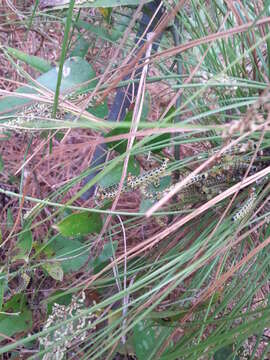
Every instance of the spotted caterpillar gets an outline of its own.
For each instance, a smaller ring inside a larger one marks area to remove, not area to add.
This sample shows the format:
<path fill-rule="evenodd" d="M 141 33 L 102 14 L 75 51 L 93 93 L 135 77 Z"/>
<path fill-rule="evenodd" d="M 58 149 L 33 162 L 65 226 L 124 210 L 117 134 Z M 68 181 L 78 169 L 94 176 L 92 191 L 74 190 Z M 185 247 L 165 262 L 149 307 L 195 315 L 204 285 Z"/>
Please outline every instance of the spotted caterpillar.
<path fill-rule="evenodd" d="M 203 172 L 205 173 L 195 175 L 189 180 L 185 186 L 186 187 L 187 187 L 194 184 L 199 183 L 203 183 L 208 177 L 208 172 Z"/>
<path fill-rule="evenodd" d="M 221 154 L 223 155 L 221 156 L 227 155 L 231 155 L 242 154 L 252 150 L 255 150 L 256 148 L 256 144 L 252 141 L 250 140 L 246 143 L 242 143 L 234 145 Z M 211 155 L 218 153 L 220 150 L 213 149 L 215 150 L 210 150 L 209 153 Z M 259 155 L 262 155 L 262 153 L 260 150 Z"/>
<path fill-rule="evenodd" d="M 116 197 L 119 187 L 118 183 L 105 188 L 101 187 L 99 188 L 95 198 L 99 201 L 102 201 L 106 199 L 113 199 Z M 129 191 L 129 189 L 126 184 L 124 184 L 121 191 L 122 193 L 125 192 Z"/>
<path fill-rule="evenodd" d="M 233 160 L 221 165 L 214 166 L 213 168 L 208 171 L 208 175 L 204 182 L 203 187 L 209 187 L 220 184 L 225 183 L 229 183 L 241 180 L 244 174 L 249 166 L 249 161 L 244 161 L 237 159 L 238 160 Z M 261 168 L 257 165 L 252 165 L 249 171 L 249 176 L 255 173 Z"/>
<path fill-rule="evenodd" d="M 26 273 L 28 272 L 22 272 L 18 277 L 18 284 L 15 289 L 9 290 L 8 290 L 4 297 L 6 302 L 7 301 L 11 298 L 11 297 L 24 291 L 27 287 L 28 286 L 31 279 L 31 277 Z"/>
<path fill-rule="evenodd" d="M 33 126 L 35 124 L 36 126 L 36 121 L 39 119 L 45 118 L 47 119 L 51 119 L 52 115 L 52 110 L 53 106 L 51 104 L 43 103 L 33 103 L 35 104 L 25 106 L 21 111 L 16 113 L 16 118 L 7 122 L 7 126 L 8 125 L 15 128 L 19 126 L 21 126 L 25 127 L 27 122 L 32 126 L 28 127 L 34 130 Z M 64 118 L 64 117 L 67 113 L 66 111 L 59 109 L 61 110 L 58 109 L 55 115 L 55 119 L 59 120 Z"/>
<path fill-rule="evenodd" d="M 249 162 L 245 162 L 237 159 L 224 164 L 215 166 L 208 171 L 208 175 L 204 182 L 202 187 L 202 191 L 206 194 L 219 194 L 227 187 L 232 183 L 242 180 L 244 174 L 249 166 Z M 249 176 L 253 174 L 258 170 L 258 166 L 250 166 Z"/>
<path fill-rule="evenodd" d="M 29 283 L 31 279 L 31 277 L 25 272 L 23 272 L 20 276 L 19 280 L 19 284 L 17 288 L 15 289 L 17 294 L 18 293 L 19 293 L 25 290 L 29 284 Z"/>
<path fill-rule="evenodd" d="M 244 219 L 247 214 L 252 210 L 254 203 L 256 200 L 256 195 L 255 190 L 256 189 L 252 188 L 252 192 L 250 196 L 239 211 L 233 216 L 232 221 L 234 222 L 238 222 Z"/>
<path fill-rule="evenodd" d="M 145 182 L 144 184 L 140 186 L 141 192 L 144 197 L 148 199 L 154 200 L 154 199 L 158 200 L 175 188 L 176 184 L 173 184 L 167 188 L 161 191 L 157 191 L 153 192 L 149 191 L 148 188 L 149 183 Z M 183 192 L 187 192 L 188 188 L 195 184 L 203 182 L 208 177 L 208 173 L 206 172 L 201 174 L 195 175 L 185 184 L 182 190 Z"/>
<path fill-rule="evenodd" d="M 168 159 L 164 159 L 161 166 L 152 170 L 146 172 L 138 176 L 132 176 L 130 173 L 127 180 L 127 184 L 129 188 L 133 190 L 138 188 L 145 184 L 153 183 L 155 187 L 159 186 L 160 180 L 161 177 L 164 176 L 167 166 L 169 160 Z"/>
<path fill-rule="evenodd" d="M 169 159 L 164 159 L 160 167 L 154 169 L 144 173 L 138 176 L 133 176 L 129 174 L 128 177 L 127 182 L 125 182 L 122 188 L 122 193 L 134 190 L 146 184 L 152 183 L 158 187 L 160 178 L 163 176 L 166 170 Z M 108 199 L 114 199 L 118 191 L 119 185 L 115 184 L 105 188 L 100 187 L 96 195 L 96 200 L 101 201 Z"/>
<path fill-rule="evenodd" d="M 234 145 L 228 149 L 223 152 L 221 156 L 223 158 L 229 157 L 233 158 L 233 156 L 238 155 L 242 155 L 250 151 L 255 150 L 256 150 L 256 145 L 251 139 L 247 142 Z M 198 159 L 202 159 L 213 155 L 218 154 L 221 149 L 211 149 L 213 150 L 209 150 L 206 154 L 198 156 Z M 266 152 L 262 150 L 257 151 L 257 156 L 263 156 Z"/>
<path fill-rule="evenodd" d="M 23 109 L 19 114 L 18 116 L 22 116 L 22 118 L 25 118 L 31 120 L 35 118 L 36 117 L 41 117 L 50 118 L 51 116 L 53 106 L 51 104 L 45 103 L 34 103 L 34 104 L 26 106 Z M 61 110 L 58 109 L 55 118 L 58 119 L 62 119 L 65 114 L 65 111 Z"/>
<path fill-rule="evenodd" d="M 242 160 L 242 159 L 235 159 L 231 158 L 222 164 L 217 165 L 205 172 L 194 176 L 185 184 L 181 191 L 185 192 L 187 188 L 193 185 L 200 186 L 204 193 L 210 193 L 209 187 L 212 187 L 217 185 L 226 184 L 237 181 L 240 181 L 250 164 L 249 159 Z M 175 185 L 172 185 L 168 188 L 162 191 L 158 192 L 151 192 L 148 188 L 148 184 L 147 180 L 144 184 L 140 185 L 141 191 L 143 196 L 148 199 L 159 199 L 175 187 Z M 260 164 L 250 166 L 249 176 L 253 174 L 260 169 Z M 215 193 L 219 193 L 217 188 Z M 182 177 L 186 176 L 186 174 Z"/>
<path fill-rule="evenodd" d="M 224 170 L 233 173 L 242 173 L 246 171 L 250 165 L 250 162 L 246 160 L 235 160 L 237 161 L 228 162 L 228 163 L 224 165 Z M 258 165 L 253 165 L 250 167 L 249 174 L 252 174 L 259 170 L 260 166 Z"/>
<path fill-rule="evenodd" d="M 140 189 L 142 194 L 144 197 L 144 198 L 152 200 L 157 200 L 161 199 L 164 195 L 168 193 L 172 190 L 174 189 L 175 185 L 171 185 L 171 186 L 167 188 L 162 191 L 158 191 L 152 192 L 149 190 L 148 189 L 148 184 L 146 183 L 142 185 L 141 185 Z"/>
<path fill-rule="evenodd" d="M 206 172 L 193 176 L 184 186 L 181 191 L 186 192 L 189 187 L 193 185 L 201 186 L 203 192 L 209 194 L 212 192 L 209 188 L 214 186 L 228 183 L 228 181 L 232 182 L 241 180 L 244 172 L 245 172 L 249 165 L 249 162 L 245 162 L 237 159 L 229 162 L 224 165 L 218 165 L 214 167 Z M 172 185 L 168 188 L 162 191 L 151 192 L 148 188 L 148 184 L 146 183 L 140 187 L 142 194 L 145 198 L 154 200 L 155 199 L 159 200 L 161 198 L 175 187 L 175 185 Z M 258 170 L 258 166 L 253 165 L 255 166 L 251 166 L 249 174 L 253 174 Z M 218 189 L 215 189 L 215 193 L 219 193 Z"/>

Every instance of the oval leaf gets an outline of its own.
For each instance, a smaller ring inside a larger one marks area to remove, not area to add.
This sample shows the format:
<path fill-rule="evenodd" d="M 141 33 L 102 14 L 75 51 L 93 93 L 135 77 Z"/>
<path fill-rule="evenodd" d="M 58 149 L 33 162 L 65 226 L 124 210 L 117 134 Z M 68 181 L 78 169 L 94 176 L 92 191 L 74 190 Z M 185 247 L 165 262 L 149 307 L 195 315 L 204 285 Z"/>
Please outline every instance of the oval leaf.
<path fill-rule="evenodd" d="M 100 215 L 96 213 L 92 213 L 85 211 L 86 212 L 76 213 L 68 216 L 59 223 L 54 226 L 62 235 L 66 236 L 85 235 L 91 233 L 97 233 L 101 231 L 103 223 Z"/>
<path fill-rule="evenodd" d="M 20 294 L 18 294 L 14 296 L 13 295 L 12 299 L 5 303 L 2 310 L 3 314 L 0 314 L 0 333 L 10 337 L 17 333 L 22 332 L 26 332 L 32 328 L 32 312 L 28 309 L 25 297 Z M 0 337 L 0 342 L 4 339 L 1 335 Z M 11 314 L 5 314 L 5 312 L 9 312 Z"/>
<path fill-rule="evenodd" d="M 118 246 L 118 241 L 113 241 L 112 243 L 108 243 L 104 245 L 103 249 L 100 255 L 95 259 L 94 260 L 92 266 L 93 264 L 94 272 L 95 274 L 102 270 L 108 263 L 109 259 L 114 256 Z"/>
<path fill-rule="evenodd" d="M 146 360 L 144 359 L 152 360 L 157 359 L 157 353 L 159 349 L 160 345 L 164 340 L 168 338 L 168 337 L 172 331 L 172 328 L 165 328 L 161 326 L 160 327 L 155 325 L 150 321 L 144 320 L 137 323 L 134 328 L 132 340 L 133 340 L 133 344 L 138 360 Z M 168 346 L 171 347 L 171 344 Z"/>
<path fill-rule="evenodd" d="M 56 262 L 55 263 L 51 262 L 49 263 L 43 264 L 42 266 L 48 273 L 52 278 L 56 280 L 61 281 L 63 280 L 64 273 L 62 268 L 60 264 Z"/>
<path fill-rule="evenodd" d="M 33 244 L 32 234 L 30 230 L 29 229 L 25 229 L 19 234 L 18 238 L 18 242 L 16 244 L 14 251 L 14 256 L 12 257 L 12 261 L 20 260 L 24 260 L 28 263 L 30 253 L 32 249 L 32 242 Z"/>
<path fill-rule="evenodd" d="M 92 66 L 85 60 L 77 56 L 67 59 L 64 64 L 63 75 L 60 92 L 62 93 L 68 89 L 70 90 L 77 86 L 86 82 L 92 79 L 91 83 L 88 83 L 87 88 L 93 88 L 97 82 L 95 72 Z M 14 92 L 13 96 L 7 96 L 0 100 L 0 112 L 9 112 L 14 110 L 14 107 L 26 105 L 32 101 L 27 98 L 16 98 L 15 95 L 17 93 L 36 93 L 38 92 L 27 87 L 20 87 Z M 50 90 L 55 91 L 56 86 L 57 82 L 58 72 L 58 66 L 45 73 L 37 78 L 36 81 Z"/>
<path fill-rule="evenodd" d="M 89 254 L 89 249 L 78 240 L 75 239 L 65 238 L 60 235 L 58 235 L 50 245 L 50 246 L 54 253 L 54 259 L 55 257 L 60 264 L 61 262 L 61 268 L 63 269 L 64 273 L 68 273 L 72 272 L 77 271 L 85 264 L 88 258 Z"/>
<path fill-rule="evenodd" d="M 106 144 L 109 148 L 114 150 L 121 154 L 125 152 L 127 148 L 127 140 L 121 140 L 117 141 L 113 141 Z M 123 134 L 126 134 L 130 132 L 130 128 L 131 127 L 127 128 L 116 128 L 105 134 L 106 139 L 107 138 Z M 132 113 L 133 112 L 129 111 L 126 116 L 124 120 L 124 122 L 128 123 L 130 125 L 128 126 L 131 126 L 132 117 Z"/>
<path fill-rule="evenodd" d="M 215 353 L 213 358 L 215 359 L 213 360 L 225 360 L 231 358 L 233 358 L 232 355 L 234 352 L 233 348 L 233 344 L 226 345 L 228 346 L 223 347 L 217 351 Z M 234 357 L 234 359 L 239 359 L 238 355 L 237 357 Z"/>

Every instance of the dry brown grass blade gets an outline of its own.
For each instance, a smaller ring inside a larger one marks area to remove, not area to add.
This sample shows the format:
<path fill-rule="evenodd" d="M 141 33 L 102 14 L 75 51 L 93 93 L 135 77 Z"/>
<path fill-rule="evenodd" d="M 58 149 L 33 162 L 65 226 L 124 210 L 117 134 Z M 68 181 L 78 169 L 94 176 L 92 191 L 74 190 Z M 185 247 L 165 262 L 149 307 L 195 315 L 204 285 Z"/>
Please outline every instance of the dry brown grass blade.
<path fill-rule="evenodd" d="M 169 133 L 188 133 L 191 131 L 200 131 L 201 133 L 206 132 L 208 132 L 211 127 L 205 127 L 205 130 L 201 127 L 194 125 L 190 127 L 187 125 L 180 126 L 182 125 L 178 123 L 176 128 L 153 128 L 144 130 L 134 131 L 136 132 L 133 131 L 127 134 L 116 135 L 104 138 L 100 137 L 99 139 L 93 141 L 93 144 L 97 145 L 99 144 L 106 143 L 123 140 L 125 139 L 129 139 L 132 137 L 146 137 L 152 135 L 157 135 Z M 224 126 L 218 125 L 213 127 L 214 130 L 222 132 L 224 130 Z"/>

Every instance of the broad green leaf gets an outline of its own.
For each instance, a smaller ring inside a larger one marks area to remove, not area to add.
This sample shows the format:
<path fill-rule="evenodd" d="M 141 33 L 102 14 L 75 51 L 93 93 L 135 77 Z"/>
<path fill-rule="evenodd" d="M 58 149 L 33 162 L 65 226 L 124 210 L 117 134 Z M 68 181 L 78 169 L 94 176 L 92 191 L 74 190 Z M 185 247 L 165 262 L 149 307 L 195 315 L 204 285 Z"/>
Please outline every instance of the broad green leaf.
<path fill-rule="evenodd" d="M 13 226 L 14 222 L 11 210 L 9 207 L 7 210 L 7 222 L 6 224 L 8 229 L 11 229 Z"/>
<path fill-rule="evenodd" d="M 75 240 L 68 238 L 63 237 L 59 234 L 50 245 L 50 247 L 54 252 L 53 258 L 60 262 L 64 273 L 69 273 L 74 271 L 78 271 L 85 263 L 88 260 L 89 252 L 88 248 L 82 244 L 79 240 Z"/>
<path fill-rule="evenodd" d="M 112 244 L 110 243 L 105 244 L 101 254 L 93 261 L 94 273 L 97 273 L 103 269 L 107 264 L 110 258 L 113 257 L 118 246 L 118 241 L 113 241 Z"/>
<path fill-rule="evenodd" d="M 50 70 L 52 66 L 49 62 L 37 56 L 29 55 L 17 49 L 9 47 L 5 47 L 5 48 L 10 55 L 19 60 L 20 60 L 29 65 L 33 68 L 43 73 L 44 73 Z"/>
<path fill-rule="evenodd" d="M 122 175 L 123 168 L 123 164 L 119 164 L 98 182 L 103 187 L 107 187 L 111 185 L 119 183 L 120 180 Z M 140 174 L 140 167 L 138 163 L 132 155 L 129 160 L 128 169 L 127 168 L 127 173 L 131 173 L 131 174 L 136 176 Z"/>
<path fill-rule="evenodd" d="M 143 360 L 148 359 L 146 360 L 156 359 L 156 354 L 159 349 L 159 345 L 161 345 L 164 340 L 168 337 L 172 329 L 154 325 L 150 320 L 144 320 L 135 325 L 133 335 L 133 343 L 136 355 L 139 360 Z"/>
<path fill-rule="evenodd" d="M 29 261 L 29 256 L 32 249 L 33 240 L 31 231 L 29 229 L 25 228 L 25 230 L 24 228 L 20 234 L 19 234 L 17 243 L 16 244 L 14 250 L 14 254 L 12 258 L 12 261 L 23 260 L 27 262 Z"/>
<path fill-rule="evenodd" d="M 107 101 L 106 99 L 103 103 L 96 105 L 95 104 L 89 108 L 87 108 L 87 111 L 93 115 L 101 119 L 104 119 L 108 114 L 108 106 Z"/>
<path fill-rule="evenodd" d="M 154 147 L 157 146 L 157 147 L 160 146 L 160 149 L 152 149 L 151 151 L 154 153 L 158 153 L 163 150 L 164 147 L 168 146 L 169 142 L 170 144 L 171 134 L 169 133 L 165 133 L 157 136 L 153 139 L 148 142 L 147 145 L 150 145 Z M 171 107 L 169 111 L 168 112 L 167 117 L 170 117 L 175 111 L 175 107 Z M 173 118 L 170 118 L 168 122 L 167 120 L 168 127 L 173 122 Z"/>
<path fill-rule="evenodd" d="M 80 36 L 76 42 L 75 47 L 72 51 L 71 54 L 72 57 L 77 56 L 84 58 L 87 53 L 88 50 L 90 45 L 88 41 L 85 40 L 83 36 Z"/>
<path fill-rule="evenodd" d="M 155 333 L 155 329 L 152 327 L 150 327 L 151 322 L 147 321 L 140 321 L 139 323 L 135 325 L 134 330 L 133 337 L 134 347 L 138 360 L 146 359 L 150 358 L 148 356 L 151 351 L 155 346 L 156 342 Z"/>
<path fill-rule="evenodd" d="M 83 211 L 85 212 L 75 213 L 66 217 L 60 222 L 54 226 L 63 236 L 67 236 L 84 235 L 92 233 L 97 233 L 101 231 L 103 223 L 100 214 Z"/>
<path fill-rule="evenodd" d="M 61 281 L 63 280 L 64 273 L 62 267 L 60 266 L 62 265 L 57 262 L 49 262 L 42 265 L 42 266 L 48 273 L 52 278 L 56 280 Z"/>
<path fill-rule="evenodd" d="M 2 309 L 2 313 L 3 312 L 9 313 L 9 315 L 5 314 L 0 314 L 0 333 L 10 337 L 17 333 L 21 332 L 25 332 L 29 331 L 32 327 L 32 313 L 28 308 L 26 302 L 25 296 L 20 294 L 16 294 L 18 295 L 13 296 L 11 300 L 5 303 Z M 0 341 L 4 339 L 2 338 L 0 334 Z"/>
<path fill-rule="evenodd" d="M 112 241 L 114 242 L 105 244 L 101 253 L 98 258 L 99 263 L 100 262 L 104 262 L 108 260 L 113 256 L 114 256 L 115 252 L 117 249 L 118 245 L 118 241 Z"/>
<path fill-rule="evenodd" d="M 132 122 L 133 111 L 129 111 L 126 115 L 123 121 L 130 125 L 129 126 L 128 128 L 116 128 L 112 130 L 105 135 L 105 137 L 109 137 L 129 133 L 130 131 L 131 122 Z M 114 141 L 107 144 L 109 148 L 113 148 L 116 151 L 121 154 L 125 152 L 126 150 L 128 140 L 124 139 L 125 140 Z M 150 96 L 148 92 L 147 92 L 144 100 L 142 113 L 141 118 L 146 120 L 149 112 L 150 104 Z M 136 141 L 136 139 L 134 143 L 135 145 Z"/>
<path fill-rule="evenodd" d="M 77 56 L 67 59 L 64 64 L 63 75 L 61 86 L 61 91 L 73 88 L 75 86 L 83 83 L 89 80 L 94 79 L 96 75 L 94 70 L 92 66 L 85 60 Z M 54 91 L 56 87 L 58 70 L 58 67 L 51 70 L 47 73 L 40 76 L 37 80 L 43 85 Z M 94 80 L 89 84 L 87 86 L 87 88 L 93 88 L 98 81 Z"/>
<path fill-rule="evenodd" d="M 222 348 L 215 352 L 214 357 L 213 355 L 214 360 L 225 360 L 229 359 L 234 352 L 233 347 L 233 343 Z M 239 359 L 239 357 L 235 357 L 234 359 Z"/>
<path fill-rule="evenodd" d="M 171 134 L 169 133 L 165 133 L 158 136 L 150 141 L 149 141 L 147 145 L 151 145 L 153 148 L 150 150 L 154 153 L 159 153 L 167 146 L 169 146 L 171 138 Z M 160 148 L 158 148 L 154 149 L 155 146 Z"/>
<path fill-rule="evenodd" d="M 127 144 L 128 140 L 117 140 L 119 141 L 114 141 L 107 143 L 107 145 L 109 148 L 114 150 L 121 154 L 125 152 L 127 147 Z M 130 128 L 116 128 L 112 130 L 105 135 L 106 138 L 123 134 L 126 134 L 130 132 Z M 129 111 L 126 116 L 124 120 L 124 122 L 128 123 L 130 127 L 131 125 L 132 118 L 133 112 L 131 111 Z"/>
<path fill-rule="evenodd" d="M 79 85 L 88 81 L 95 78 L 96 74 L 92 66 L 88 62 L 83 59 L 79 57 L 73 57 L 66 60 L 64 64 L 63 75 L 60 89 L 61 93 L 67 90 L 71 90 Z M 1 99 L 0 104 L 0 112 L 8 112 L 13 111 L 14 107 L 26 105 L 32 101 L 26 98 L 17 98 L 14 96 L 8 96 Z M 57 81 L 58 67 L 55 67 L 46 73 L 37 78 L 37 82 L 49 89 L 55 91 Z M 15 96 L 16 92 L 21 94 L 26 93 L 28 94 L 33 93 L 38 93 L 34 89 L 30 89 L 24 86 L 17 89 L 14 93 Z M 97 81 L 94 80 L 87 84 L 87 89 L 94 87 Z"/>

